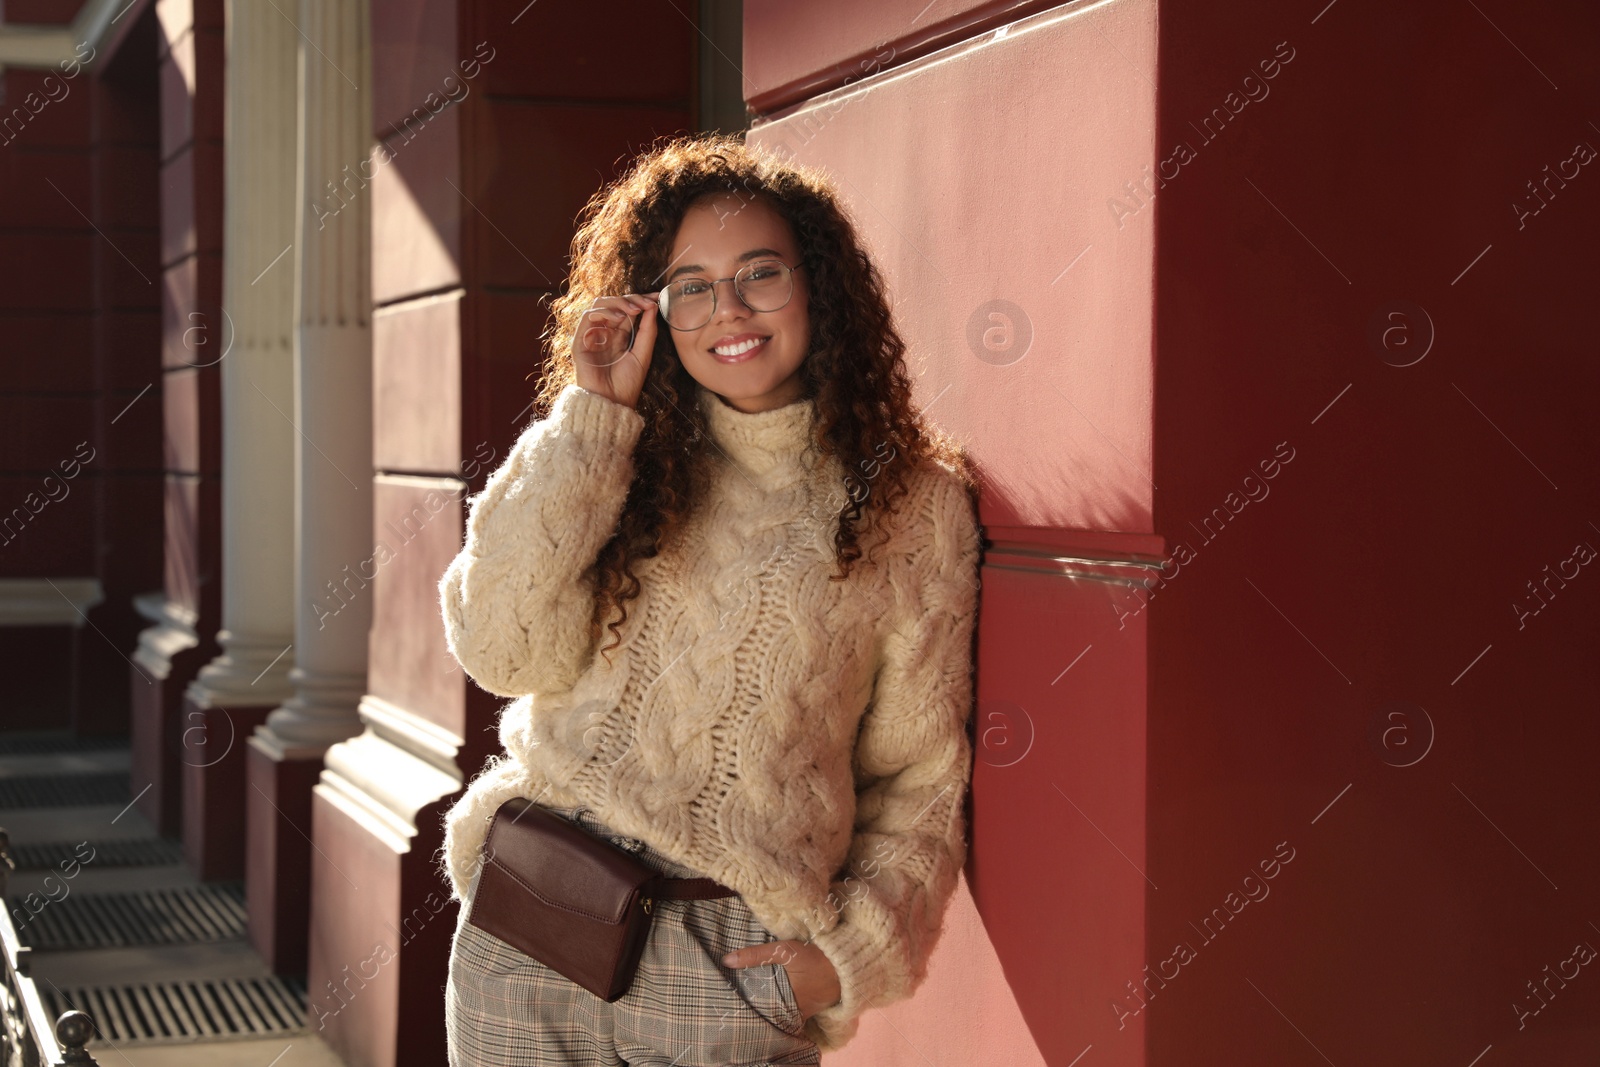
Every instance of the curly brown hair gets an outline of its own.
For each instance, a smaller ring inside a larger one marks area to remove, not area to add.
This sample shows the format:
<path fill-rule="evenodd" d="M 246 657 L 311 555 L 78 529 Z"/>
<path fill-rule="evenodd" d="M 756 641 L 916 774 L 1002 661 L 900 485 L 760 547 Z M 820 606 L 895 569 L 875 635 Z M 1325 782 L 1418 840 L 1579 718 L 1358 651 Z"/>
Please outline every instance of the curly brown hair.
<path fill-rule="evenodd" d="M 792 228 L 808 280 L 811 347 L 800 367 L 804 398 L 814 399 L 813 439 L 821 455 L 838 457 L 848 500 L 837 516 L 835 580 L 845 580 L 861 555 L 861 529 L 878 529 L 887 540 L 887 518 L 907 489 L 907 473 L 921 464 L 935 462 L 955 472 L 975 495 L 977 471 L 957 441 L 923 421 L 911 404 L 911 387 L 884 282 L 824 171 L 787 161 L 734 135 L 711 133 L 660 139 L 637 156 L 630 171 L 595 193 L 579 215 L 566 291 L 551 302 L 552 320 L 542 336 L 547 354 L 534 407 L 547 413 L 564 387 L 577 380 L 570 347 L 580 316 L 601 295 L 651 291 L 665 272 L 679 226 L 689 206 L 704 196 L 730 193 L 769 204 Z M 596 595 L 590 640 L 601 637 L 601 620 L 616 609 L 621 616 L 609 624 L 614 639 L 601 653 L 620 645 L 620 627 L 641 586 L 631 567 L 636 560 L 656 556 L 678 532 L 708 486 L 712 451 L 705 417 L 694 402 L 696 382 L 681 364 L 668 330 L 658 333 L 637 410 L 645 422 L 634 452 L 635 471 L 617 529 L 582 577 Z"/>

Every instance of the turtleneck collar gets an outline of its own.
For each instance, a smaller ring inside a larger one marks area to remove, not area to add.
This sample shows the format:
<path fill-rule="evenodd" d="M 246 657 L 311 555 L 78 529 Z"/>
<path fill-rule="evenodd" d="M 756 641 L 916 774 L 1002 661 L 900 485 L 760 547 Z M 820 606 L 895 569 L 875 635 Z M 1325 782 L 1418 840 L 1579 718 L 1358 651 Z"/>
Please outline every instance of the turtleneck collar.
<path fill-rule="evenodd" d="M 711 436 L 718 449 L 745 473 L 769 489 L 788 484 L 815 467 L 820 457 L 812 443 L 810 434 L 814 403 L 809 397 L 769 411 L 747 413 L 733 407 L 716 394 L 696 383 L 697 401 L 707 420 Z"/>

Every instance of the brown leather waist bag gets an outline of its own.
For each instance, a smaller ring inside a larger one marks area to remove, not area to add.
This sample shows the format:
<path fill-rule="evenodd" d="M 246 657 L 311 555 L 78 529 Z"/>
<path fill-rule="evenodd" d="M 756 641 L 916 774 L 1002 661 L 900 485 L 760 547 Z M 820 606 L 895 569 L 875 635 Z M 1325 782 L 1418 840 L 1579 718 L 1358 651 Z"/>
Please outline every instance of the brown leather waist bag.
<path fill-rule="evenodd" d="M 635 856 L 523 797 L 508 799 L 495 813 L 484 848 L 483 866 L 466 921 L 541 962 L 608 1003 L 619 999 L 630 987 L 649 933 L 654 901 L 665 899 L 709 899 L 736 895 L 736 891 L 708 878 L 672 878 L 660 875 Z"/>

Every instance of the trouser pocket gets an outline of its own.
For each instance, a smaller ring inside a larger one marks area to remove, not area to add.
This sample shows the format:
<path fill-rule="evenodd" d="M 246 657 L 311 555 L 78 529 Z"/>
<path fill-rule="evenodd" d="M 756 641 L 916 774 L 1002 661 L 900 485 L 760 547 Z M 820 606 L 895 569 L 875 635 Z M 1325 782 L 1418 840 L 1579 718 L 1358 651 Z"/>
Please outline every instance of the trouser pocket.
<path fill-rule="evenodd" d="M 616 1003 L 619 1044 L 629 1062 L 623 1034 L 668 1062 L 684 1065 L 771 1064 L 819 1064 L 821 1050 L 806 1036 L 786 973 L 777 961 L 736 969 L 721 963 L 726 952 L 774 940 L 740 896 L 697 900 L 662 900 L 633 989 Z M 642 1062 L 656 1062 L 643 1054 Z"/>

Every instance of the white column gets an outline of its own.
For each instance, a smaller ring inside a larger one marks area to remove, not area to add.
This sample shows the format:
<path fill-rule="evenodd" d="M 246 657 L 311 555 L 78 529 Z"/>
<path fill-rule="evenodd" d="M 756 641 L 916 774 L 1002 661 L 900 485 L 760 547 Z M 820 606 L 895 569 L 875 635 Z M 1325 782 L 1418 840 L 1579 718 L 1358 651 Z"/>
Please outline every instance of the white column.
<path fill-rule="evenodd" d="M 296 191 L 294 405 L 296 438 L 294 666 L 288 677 L 297 694 L 275 710 L 253 740 L 279 759 L 319 758 L 328 746 L 362 731 L 356 710 L 366 686 L 367 641 L 372 611 L 371 585 L 351 576 L 372 556 L 372 388 L 370 314 L 370 196 L 349 178 L 367 155 L 372 137 L 367 3 L 363 0 L 303 0 L 295 11 L 299 29 L 299 105 Z"/>
<path fill-rule="evenodd" d="M 294 429 L 287 420 L 293 408 L 294 260 L 287 252 L 295 241 L 296 33 L 270 6 L 229 0 L 227 11 L 225 222 L 223 276 L 225 321 L 214 326 L 222 379 L 223 628 L 216 637 L 225 652 L 202 670 L 185 695 L 198 707 L 271 705 L 292 696 L 287 675 L 295 660 L 286 653 L 294 637 Z"/>

